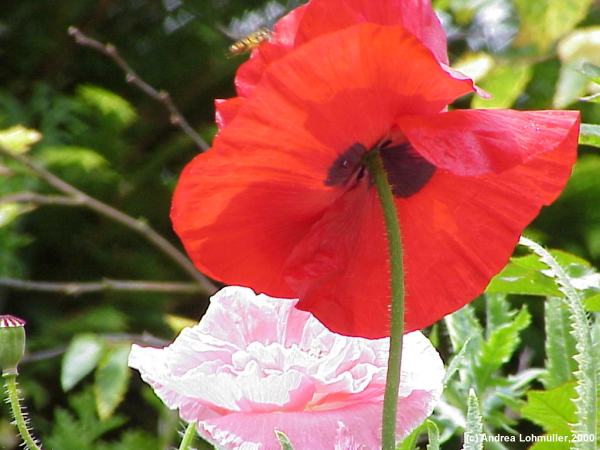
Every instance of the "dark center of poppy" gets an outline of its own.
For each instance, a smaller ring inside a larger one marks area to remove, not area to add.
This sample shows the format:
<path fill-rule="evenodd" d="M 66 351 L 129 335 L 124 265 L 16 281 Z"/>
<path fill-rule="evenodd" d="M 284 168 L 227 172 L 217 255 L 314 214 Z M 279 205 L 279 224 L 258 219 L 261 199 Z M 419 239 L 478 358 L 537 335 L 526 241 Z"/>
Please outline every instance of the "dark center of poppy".
<path fill-rule="evenodd" d="M 390 141 L 384 141 L 376 146 L 372 151 L 379 151 L 384 165 L 393 194 L 397 197 L 404 198 L 410 197 L 420 191 L 434 174 L 435 167 L 415 151 L 408 142 L 394 144 Z M 324 184 L 328 186 L 352 186 L 364 177 L 366 170 L 364 158 L 368 151 L 361 143 L 355 143 L 337 157 L 329 169 Z"/>

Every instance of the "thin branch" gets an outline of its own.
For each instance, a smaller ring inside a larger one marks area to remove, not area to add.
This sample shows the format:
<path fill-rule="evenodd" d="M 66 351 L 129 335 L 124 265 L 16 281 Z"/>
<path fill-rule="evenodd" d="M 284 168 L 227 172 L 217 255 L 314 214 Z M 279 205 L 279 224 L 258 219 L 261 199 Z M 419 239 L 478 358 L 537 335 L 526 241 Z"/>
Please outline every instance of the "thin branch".
<path fill-rule="evenodd" d="M 45 195 L 29 192 L 18 192 L 20 193 L 11 194 L 0 197 L 0 204 L 13 203 L 31 203 L 35 205 L 47 205 L 70 206 L 82 206 L 83 202 L 80 199 L 67 196 L 53 195 Z"/>
<path fill-rule="evenodd" d="M 88 195 L 61 179 L 27 157 L 23 155 L 11 152 L 0 145 L 0 154 L 17 161 L 30 170 L 33 174 L 70 198 L 75 202 L 131 229 L 147 240 L 166 255 L 193 278 L 201 286 L 209 293 L 214 293 L 217 289 L 216 285 L 198 271 L 186 256 L 152 228 L 147 222 L 141 219 L 136 219 Z"/>
<path fill-rule="evenodd" d="M 72 26 L 68 28 L 68 33 L 74 38 L 76 43 L 82 46 L 91 48 L 103 54 L 113 60 L 116 65 L 122 69 L 126 76 L 126 81 L 135 86 L 151 98 L 163 104 L 170 114 L 170 120 L 173 125 L 178 127 L 202 150 L 206 150 L 210 147 L 205 140 L 191 127 L 189 123 L 175 105 L 170 95 L 167 91 L 156 89 L 141 78 L 122 57 L 115 46 L 109 43 L 105 44 L 87 36 L 76 27 Z"/>
<path fill-rule="evenodd" d="M 158 347 L 164 347 L 166 346 L 171 342 L 166 340 L 156 337 L 148 333 L 144 333 L 139 335 L 135 334 L 118 333 L 116 334 L 98 334 L 97 336 L 108 342 L 129 342 L 140 345 Z M 52 348 L 30 353 L 26 353 L 20 364 L 26 364 L 55 358 L 65 353 L 68 347 L 66 344 Z"/>
<path fill-rule="evenodd" d="M 58 293 L 70 296 L 75 296 L 106 291 L 138 292 L 155 293 L 188 294 L 204 293 L 205 291 L 201 286 L 196 283 L 188 283 L 166 282 L 119 280 L 105 279 L 95 282 L 55 282 L 22 280 L 7 278 L 0 278 L 0 287 L 4 287 L 19 290 L 42 292 L 49 292 Z"/>

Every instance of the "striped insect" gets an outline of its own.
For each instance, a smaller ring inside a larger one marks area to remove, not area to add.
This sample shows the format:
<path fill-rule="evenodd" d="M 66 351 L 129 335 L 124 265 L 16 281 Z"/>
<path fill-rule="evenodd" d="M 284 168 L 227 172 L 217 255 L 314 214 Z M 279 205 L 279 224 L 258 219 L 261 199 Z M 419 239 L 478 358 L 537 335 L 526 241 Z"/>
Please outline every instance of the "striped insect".
<path fill-rule="evenodd" d="M 263 42 L 267 41 L 271 36 L 271 32 L 268 28 L 264 27 L 251 33 L 235 42 L 229 47 L 228 52 L 228 56 L 232 57 L 236 56 L 250 52 L 257 47 Z"/>

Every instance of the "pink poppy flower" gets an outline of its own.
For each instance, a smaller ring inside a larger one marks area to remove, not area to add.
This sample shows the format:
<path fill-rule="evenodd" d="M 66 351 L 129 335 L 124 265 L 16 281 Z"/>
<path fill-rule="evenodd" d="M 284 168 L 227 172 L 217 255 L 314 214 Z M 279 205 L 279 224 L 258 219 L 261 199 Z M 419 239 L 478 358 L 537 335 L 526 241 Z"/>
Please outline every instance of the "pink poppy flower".
<path fill-rule="evenodd" d="M 169 408 L 178 410 L 184 421 L 197 421 L 199 434 L 220 449 L 263 450 L 280 450 L 274 430 L 286 433 L 295 449 L 360 450 L 380 448 L 381 413 L 385 382 L 388 345 L 388 338 L 372 340 L 338 335 L 328 330 L 311 314 L 294 308 L 298 300 L 284 300 L 256 294 L 248 288 L 227 287 L 215 295 L 205 316 L 197 326 L 185 329 L 173 344 L 163 349 L 133 346 L 129 361 L 130 366 L 137 369 Z M 402 379 L 398 401 L 397 436 L 401 439 L 430 415 L 441 394 L 444 369 L 438 353 L 420 332 L 405 335 Z"/>

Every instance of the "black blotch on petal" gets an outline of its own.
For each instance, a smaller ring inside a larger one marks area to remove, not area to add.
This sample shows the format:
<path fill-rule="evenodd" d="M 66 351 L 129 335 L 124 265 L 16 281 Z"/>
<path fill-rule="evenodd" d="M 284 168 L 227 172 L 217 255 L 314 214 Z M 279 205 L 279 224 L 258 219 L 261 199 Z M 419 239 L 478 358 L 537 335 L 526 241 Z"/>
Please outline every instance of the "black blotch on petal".
<path fill-rule="evenodd" d="M 397 197 L 406 198 L 415 194 L 421 190 L 433 175 L 435 171 L 436 167 L 422 157 L 406 142 L 399 145 L 382 147 L 379 150 L 388 176 L 388 180 L 391 186 L 393 194 Z"/>
<path fill-rule="evenodd" d="M 327 177 L 324 182 L 325 185 L 330 186 L 343 185 L 350 180 L 355 173 L 359 170 L 362 163 L 362 159 L 368 150 L 361 144 L 357 143 L 351 146 L 337 157 L 331 166 L 328 171 Z"/>

